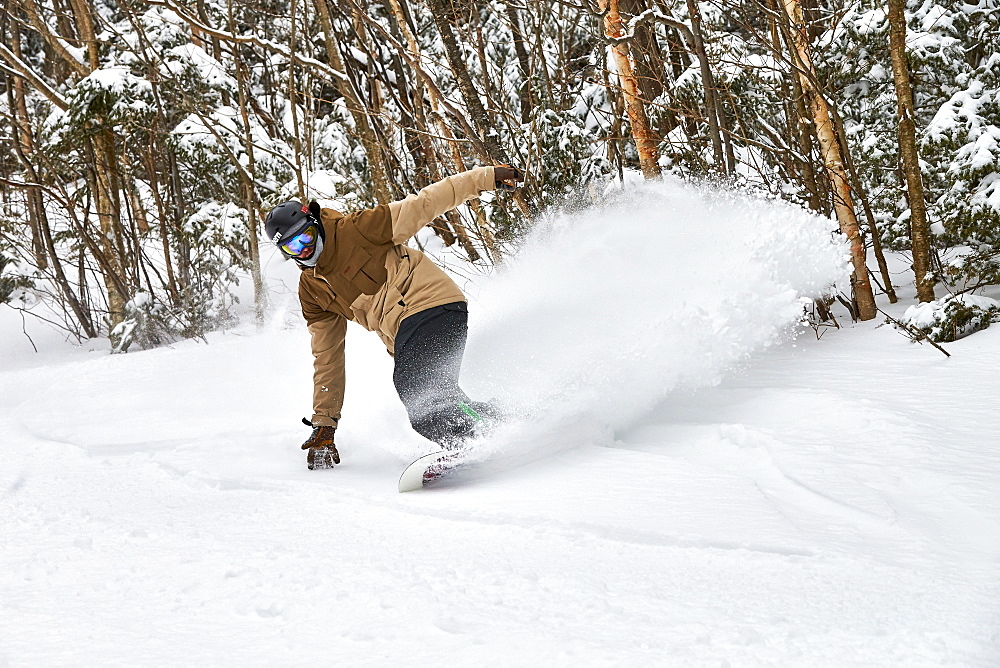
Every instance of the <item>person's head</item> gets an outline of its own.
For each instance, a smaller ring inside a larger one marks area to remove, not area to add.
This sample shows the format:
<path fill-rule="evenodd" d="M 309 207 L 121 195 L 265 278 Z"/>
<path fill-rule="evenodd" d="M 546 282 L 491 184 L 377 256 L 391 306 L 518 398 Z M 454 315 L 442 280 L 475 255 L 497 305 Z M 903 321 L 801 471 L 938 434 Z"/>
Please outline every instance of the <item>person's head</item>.
<path fill-rule="evenodd" d="M 292 200 L 278 205 L 269 212 L 265 220 L 265 231 L 269 239 L 286 255 L 302 262 L 313 264 L 322 246 L 322 228 L 318 219 L 310 207 L 298 201 Z"/>

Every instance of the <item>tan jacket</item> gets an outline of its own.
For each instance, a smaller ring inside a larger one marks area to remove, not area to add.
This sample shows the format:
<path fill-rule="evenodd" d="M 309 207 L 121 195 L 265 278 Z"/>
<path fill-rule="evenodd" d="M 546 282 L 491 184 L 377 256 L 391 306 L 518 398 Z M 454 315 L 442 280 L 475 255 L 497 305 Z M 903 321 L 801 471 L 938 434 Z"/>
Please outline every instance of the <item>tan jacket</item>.
<path fill-rule="evenodd" d="M 314 425 L 336 425 L 340 417 L 345 387 L 344 354 L 347 319 L 352 320 L 378 334 L 392 355 L 400 321 L 409 315 L 439 305 L 465 300 L 465 296 L 452 279 L 421 252 L 403 244 L 418 231 L 440 215 L 487 190 L 495 188 L 493 167 L 482 167 L 443 179 L 402 200 L 345 216 L 331 209 L 323 209 L 320 216 L 325 235 L 323 249 L 314 268 L 303 268 L 299 283 L 299 298 L 311 337 L 314 359 Z"/>

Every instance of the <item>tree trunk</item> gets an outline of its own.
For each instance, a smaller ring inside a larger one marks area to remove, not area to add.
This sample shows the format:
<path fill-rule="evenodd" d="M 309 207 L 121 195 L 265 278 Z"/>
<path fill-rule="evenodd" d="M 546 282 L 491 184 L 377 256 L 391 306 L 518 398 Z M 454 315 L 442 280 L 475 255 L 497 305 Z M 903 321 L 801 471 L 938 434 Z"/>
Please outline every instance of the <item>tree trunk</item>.
<path fill-rule="evenodd" d="M 841 230 L 849 239 L 852 262 L 854 269 L 852 283 L 861 321 L 873 319 L 877 312 L 866 263 L 866 251 L 853 206 L 850 182 L 846 171 L 840 143 L 836 135 L 829 107 L 817 83 L 809 51 L 809 44 L 802 16 L 802 10 L 799 0 L 782 0 L 784 9 L 790 21 L 793 56 L 803 88 L 810 89 L 810 104 L 822 157 L 833 192 L 834 207 Z"/>
<path fill-rule="evenodd" d="M 660 45 L 654 23 L 642 21 L 632 27 L 634 36 L 630 43 L 630 54 L 633 65 L 633 71 L 638 81 L 641 97 L 647 104 L 651 104 L 661 96 L 667 85 L 667 75 L 665 57 Z M 632 17 L 640 15 L 652 4 L 647 0 L 619 0 L 619 12 Z"/>
<path fill-rule="evenodd" d="M 717 91 L 704 44 L 701 28 L 701 15 L 696 0 L 687 0 L 687 7 L 692 26 L 691 36 L 696 55 L 699 61 L 705 100 L 705 111 L 709 126 L 710 136 L 713 148 L 713 158 L 717 169 L 724 174 L 728 171 L 727 164 L 725 160 L 721 127 L 723 120 L 719 106 Z"/>
<path fill-rule="evenodd" d="M 830 214 L 829 178 L 825 172 L 817 172 L 814 168 L 812 160 L 812 148 L 819 145 L 814 122 L 811 118 L 811 103 L 812 88 L 803 84 L 804 79 L 798 70 L 795 47 L 788 18 L 784 13 L 780 0 L 771 0 L 775 14 L 774 28 L 783 36 L 789 52 L 792 69 L 790 79 L 793 91 L 792 103 L 794 108 L 796 142 L 802 155 L 802 177 L 809 192 L 809 205 L 814 211 Z M 776 34 L 773 45 L 776 52 L 783 51 Z"/>
<path fill-rule="evenodd" d="M 841 142 L 841 146 L 849 173 L 852 179 L 854 189 L 861 203 L 871 235 L 873 250 L 884 284 L 884 290 L 889 299 L 890 303 L 895 304 L 898 300 L 892 282 L 886 259 L 882 248 L 880 232 L 867 195 L 863 188 L 861 180 L 854 166 L 847 142 L 847 134 L 838 111 L 834 109 L 834 119 L 836 123 L 837 134 Z"/>
<path fill-rule="evenodd" d="M 423 67 L 416 53 L 399 44 L 383 26 L 366 15 L 359 15 L 385 39 L 396 46 L 397 50 L 404 55 L 426 86 L 432 102 L 444 109 L 461 127 L 470 145 L 482 159 L 496 163 L 511 163 L 505 150 L 500 146 L 496 130 L 489 119 L 472 81 L 451 27 L 450 19 L 451 13 L 445 0 L 434 0 L 435 7 L 446 11 L 441 16 L 434 14 L 435 23 L 442 29 L 442 40 L 445 44 L 448 61 L 465 102 L 469 117 L 460 109 L 449 103 L 431 75 Z M 531 177 L 529 172 L 525 185 L 512 194 L 511 198 L 524 216 L 534 216 L 538 211 L 529 201 Z M 451 134 L 442 123 L 443 134 L 448 138 Z"/>
<path fill-rule="evenodd" d="M 890 29 L 890 50 L 897 101 L 898 127 L 901 160 L 903 165 L 910 213 L 910 222 L 913 262 L 918 299 L 923 303 L 935 300 L 934 286 L 935 282 L 930 264 L 930 244 L 925 201 L 916 140 L 915 107 L 905 44 L 906 37 L 905 0 L 889 0 L 888 17 Z"/>
<path fill-rule="evenodd" d="M 371 126 L 366 108 L 348 80 L 338 77 L 333 82 L 338 91 L 344 99 L 354 121 L 359 137 L 365 150 L 372 181 L 373 192 L 379 204 L 386 204 L 391 201 L 387 177 L 382 156 L 381 146 Z M 333 26 L 332 18 L 327 0 L 314 0 L 324 35 L 324 41 L 330 64 L 337 71 L 346 74 L 345 66 L 340 54 L 337 38 Z"/>
<path fill-rule="evenodd" d="M 120 221 L 119 180 L 116 168 L 115 139 L 110 130 L 102 129 L 89 139 L 93 170 L 92 183 L 95 209 L 100 225 L 100 247 L 104 260 L 101 265 L 108 301 L 109 333 L 123 321 L 131 283 L 124 269 L 125 256 L 123 233 Z M 86 63 L 80 63 L 70 55 L 71 63 L 82 67 L 85 75 L 97 70 L 100 66 L 98 46 L 91 7 L 85 0 L 69 0 L 79 35 L 86 48 Z M 117 345 L 116 337 L 111 336 L 113 348 Z M 95 119 L 99 125 L 103 125 L 103 119 Z"/>
<path fill-rule="evenodd" d="M 661 177 L 659 161 L 658 138 L 650 127 L 645 107 L 640 93 L 638 81 L 633 70 L 627 40 L 611 44 L 611 52 L 624 101 L 639 159 L 640 167 L 646 179 L 657 179 Z M 601 0 L 600 8 L 604 15 L 605 35 L 612 40 L 618 40 L 624 38 L 625 30 L 618 7 L 619 0 Z"/>
<path fill-rule="evenodd" d="M 520 119 L 522 124 L 528 123 L 534 105 L 531 82 L 531 67 L 525 40 L 521 26 L 520 19 L 517 13 L 517 9 L 513 3 L 507 2 L 504 6 L 512 32 L 515 51 L 521 72 L 522 81 L 519 90 L 520 108 Z"/>
<path fill-rule="evenodd" d="M 786 102 L 786 113 L 789 130 L 802 158 L 797 170 L 808 194 L 809 207 L 815 211 L 823 211 L 822 200 L 812 161 L 812 136 L 808 130 L 810 125 L 802 88 L 799 78 L 793 71 L 785 81 L 784 89 L 788 98 Z M 773 48 L 778 52 L 782 51 L 778 15 L 774 14 L 771 20 Z M 773 9 L 778 9 L 776 0 L 774 0 Z M 787 93 L 789 83 L 791 88 L 791 95 Z"/>
<path fill-rule="evenodd" d="M 130 153 L 124 149 L 120 154 L 120 160 L 123 167 L 124 175 L 121 182 L 124 191 L 127 198 L 132 217 L 140 235 L 147 235 L 151 230 L 147 214 L 136 185 L 135 171 L 132 167 L 130 160 Z"/>
<path fill-rule="evenodd" d="M 496 130 L 474 84 L 463 54 L 458 45 L 452 25 L 455 17 L 451 0 L 428 0 L 434 21 L 442 37 L 448 62 L 457 83 L 470 118 L 491 160 L 498 164 L 508 164 L 512 161 L 499 142 Z"/>
<path fill-rule="evenodd" d="M 111 162 L 114 158 L 113 152 L 108 151 L 103 132 L 92 138 L 93 173 L 94 205 L 100 225 L 100 246 L 106 262 L 102 265 L 108 299 L 109 332 L 124 320 L 126 304 L 130 298 L 126 292 L 128 283 L 123 267 L 122 237 L 115 194 L 114 180 L 111 171 Z M 112 336 L 112 346 L 117 346 L 117 340 Z"/>
<path fill-rule="evenodd" d="M 37 178 L 30 162 L 34 153 L 34 143 L 26 101 L 25 81 L 20 77 L 9 77 L 8 81 L 13 81 L 12 91 L 8 86 L 8 95 L 18 128 L 17 137 L 20 148 L 17 153 L 32 179 L 37 182 Z M 37 188 L 31 188 L 26 193 L 28 208 L 28 215 L 31 231 L 32 249 L 38 269 L 44 270 L 48 267 L 44 241 L 41 229 L 45 215 L 41 191 Z M 20 44 L 21 37 L 19 27 L 14 22 L 11 26 L 11 48 L 17 58 L 23 60 Z"/>
<path fill-rule="evenodd" d="M 397 53 L 391 62 L 397 78 L 396 93 L 404 123 L 404 143 L 414 162 L 415 174 L 409 180 L 417 190 L 442 179 L 442 174 L 435 148 L 431 139 L 425 104 L 425 87 L 419 76 L 415 76 L 413 86 L 408 85 L 403 55 Z M 394 20 L 391 26 L 395 37 L 401 44 L 405 42 L 415 57 L 419 57 L 406 14 L 399 0 L 384 0 L 383 4 Z M 431 227 L 442 239 L 446 246 L 452 246 L 457 238 L 450 225 L 454 216 L 448 215 L 444 218 L 440 218 Z"/>
<path fill-rule="evenodd" d="M 301 139 L 300 135 L 301 127 L 298 116 L 298 109 L 300 96 L 297 91 L 295 83 L 295 65 L 294 58 L 297 46 L 296 39 L 297 34 L 296 29 L 298 0 L 291 0 L 289 15 L 289 50 L 291 55 L 288 70 L 287 92 L 289 109 L 291 116 L 291 126 L 292 144 L 294 156 L 294 166 L 299 195 L 304 198 L 307 196 L 303 175 L 301 152 Z M 232 30 L 232 7 L 230 2 L 229 10 L 230 14 L 230 30 Z"/>
<path fill-rule="evenodd" d="M 86 48 L 88 70 L 84 76 L 100 68 L 99 55 L 99 45 L 96 39 L 96 32 L 91 12 L 93 6 L 85 0 L 69 0 L 76 22 L 77 30 Z"/>
<path fill-rule="evenodd" d="M 94 338 L 96 334 L 88 311 L 77 297 L 64 272 L 61 261 L 57 254 L 45 209 L 42 187 L 29 187 L 25 194 L 28 206 L 28 211 L 32 237 L 32 248 L 39 269 L 43 271 L 51 269 L 63 298 L 68 303 L 85 335 L 89 338 Z M 31 162 L 31 154 L 34 149 L 33 139 L 24 96 L 23 81 L 17 78 L 13 87 L 7 90 L 9 103 L 17 115 L 19 141 L 14 143 L 15 151 L 29 179 L 34 183 L 39 183 L 39 175 Z M 16 39 L 12 45 L 20 58 L 20 49 Z"/>
<path fill-rule="evenodd" d="M 431 88 L 427 88 L 428 96 L 431 112 L 437 123 L 442 135 L 451 149 L 456 172 L 465 171 L 467 167 L 456 140 L 439 112 L 436 92 Z M 404 38 L 411 57 L 416 61 L 418 70 L 421 56 L 418 44 L 407 20 L 401 0 L 389 0 L 390 5 L 398 27 Z M 468 203 L 475 216 L 482 240 L 493 262 L 499 265 L 502 260 L 492 234 L 488 228 L 484 212 L 478 198 L 472 198 Z M 459 242 L 466 251 L 472 261 L 478 260 L 480 255 L 471 240 L 465 227 L 461 223 L 457 212 L 448 212 L 447 217 L 454 230 Z M 423 107 L 423 95 L 425 88 L 419 72 L 415 83 L 414 107 L 415 115 L 421 119 L 425 119 Z M 425 135 L 422 138 L 425 142 L 432 169 L 436 169 L 438 163 L 429 137 Z"/>
<path fill-rule="evenodd" d="M 253 180 L 256 173 L 256 165 L 253 141 L 248 111 L 248 95 L 249 87 L 245 65 L 238 49 L 234 49 L 234 60 L 237 82 L 239 104 L 244 133 L 243 139 L 247 155 L 247 168 L 241 174 L 243 200 L 247 211 L 247 227 L 250 258 L 250 271 L 254 290 L 255 320 L 257 325 L 263 324 L 267 312 L 268 298 L 261 269 L 258 227 L 262 216 L 256 189 Z M 235 27 L 231 2 L 229 8 L 230 31 Z"/>
<path fill-rule="evenodd" d="M 167 126 L 165 112 L 158 90 L 158 80 L 154 74 L 152 91 L 156 109 L 156 115 L 150 130 L 150 142 L 143 157 L 147 172 L 150 190 L 157 208 L 159 228 L 167 277 L 167 288 L 171 303 L 175 306 L 180 305 L 181 296 L 172 258 L 170 227 L 167 222 L 173 220 L 175 228 L 179 227 L 181 211 L 180 202 L 173 196 L 175 183 L 175 157 L 172 152 L 165 150 L 161 139 L 167 134 L 163 128 Z M 162 191 L 158 165 L 163 165 L 163 156 L 171 174 L 165 178 Z M 173 206 L 167 206 L 166 199 L 172 200 Z"/>
<path fill-rule="evenodd" d="M 154 142 L 150 143 L 145 156 L 150 191 L 157 208 L 157 216 L 167 278 L 166 288 L 171 302 L 174 306 L 178 305 L 180 300 L 173 268 L 167 223 L 168 219 L 168 212 L 161 193 L 154 153 Z"/>

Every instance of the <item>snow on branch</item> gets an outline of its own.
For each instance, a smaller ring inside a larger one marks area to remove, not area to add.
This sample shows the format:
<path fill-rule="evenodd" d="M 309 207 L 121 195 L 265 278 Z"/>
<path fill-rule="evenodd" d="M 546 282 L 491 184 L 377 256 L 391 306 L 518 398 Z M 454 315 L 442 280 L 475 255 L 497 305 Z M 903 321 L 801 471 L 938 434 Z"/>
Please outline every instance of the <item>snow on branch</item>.
<path fill-rule="evenodd" d="M 0 55 L 9 63 L 9 67 L 0 64 L 0 68 L 8 73 L 25 79 L 54 104 L 65 112 L 70 106 L 66 99 L 40 77 L 26 64 L 20 59 L 4 44 L 0 42 Z"/>
<path fill-rule="evenodd" d="M 693 35 L 689 26 L 683 22 L 671 16 L 664 14 L 656 9 L 649 8 L 629 20 L 625 28 L 625 34 L 619 37 L 604 36 L 603 38 L 606 42 L 616 46 L 633 40 L 637 29 L 646 22 L 659 22 L 678 30 L 687 44 L 691 46 L 694 42 Z"/>
<path fill-rule="evenodd" d="M 294 52 L 288 47 L 255 35 L 241 36 L 207 25 L 197 18 L 190 15 L 187 11 L 172 0 L 150 0 L 149 4 L 165 7 L 176 13 L 183 20 L 194 28 L 218 39 L 234 43 L 255 45 L 275 54 L 282 55 L 295 64 L 319 71 L 331 77 L 343 80 L 348 80 L 347 75 L 320 61 Z"/>

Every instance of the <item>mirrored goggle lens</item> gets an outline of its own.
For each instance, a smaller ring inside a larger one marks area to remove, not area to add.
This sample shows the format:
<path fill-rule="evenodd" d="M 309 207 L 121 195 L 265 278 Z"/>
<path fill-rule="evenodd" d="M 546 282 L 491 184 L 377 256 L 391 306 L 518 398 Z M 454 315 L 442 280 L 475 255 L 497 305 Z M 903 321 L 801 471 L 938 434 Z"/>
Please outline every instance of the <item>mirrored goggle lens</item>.
<path fill-rule="evenodd" d="M 300 233 L 280 246 L 283 251 L 290 255 L 296 256 L 303 252 L 306 248 L 310 247 L 315 243 L 317 236 L 317 228 L 311 225 Z"/>

